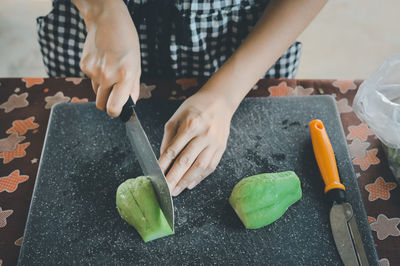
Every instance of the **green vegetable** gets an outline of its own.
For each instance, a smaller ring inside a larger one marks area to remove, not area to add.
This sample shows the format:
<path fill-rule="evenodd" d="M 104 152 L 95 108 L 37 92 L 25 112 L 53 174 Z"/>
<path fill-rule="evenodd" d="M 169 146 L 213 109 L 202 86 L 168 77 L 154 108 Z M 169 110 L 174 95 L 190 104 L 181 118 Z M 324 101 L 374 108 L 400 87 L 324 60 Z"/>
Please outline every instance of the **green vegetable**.
<path fill-rule="evenodd" d="M 389 146 L 382 143 L 382 146 L 384 150 L 388 161 L 389 167 L 391 170 L 396 179 L 400 182 L 400 149 L 393 148 Z"/>
<path fill-rule="evenodd" d="M 257 229 L 270 224 L 280 218 L 286 211 L 288 207 L 300 199 L 302 195 L 299 177 L 292 171 L 285 171 L 287 172 L 273 173 L 265 173 L 245 178 L 236 184 L 229 199 L 231 205 L 247 229 Z"/>
<path fill-rule="evenodd" d="M 124 182 L 118 187 L 116 195 L 116 203 L 118 211 L 122 218 L 135 228 L 141 236 L 145 242 L 166 236 L 174 233 L 167 221 L 160 207 L 151 183 L 149 179 L 143 175 L 134 179 L 129 179 Z"/>

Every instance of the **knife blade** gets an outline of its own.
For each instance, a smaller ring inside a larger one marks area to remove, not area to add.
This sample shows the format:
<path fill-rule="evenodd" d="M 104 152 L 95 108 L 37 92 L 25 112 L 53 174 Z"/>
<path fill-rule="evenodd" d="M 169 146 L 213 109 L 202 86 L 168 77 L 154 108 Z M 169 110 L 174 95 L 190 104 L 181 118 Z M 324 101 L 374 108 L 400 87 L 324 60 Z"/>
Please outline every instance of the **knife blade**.
<path fill-rule="evenodd" d="M 356 222 L 351 205 L 348 203 L 343 203 L 341 204 L 334 204 L 331 209 L 330 216 L 331 227 L 333 232 L 333 236 L 339 253 L 341 258 L 346 258 L 342 260 L 352 262 L 348 265 L 368 265 L 368 260 L 367 260 L 360 234 L 357 227 Z"/>
<path fill-rule="evenodd" d="M 346 201 L 345 187 L 340 181 L 339 175 L 333 149 L 323 123 L 319 120 L 312 120 L 309 124 L 314 153 L 325 185 L 325 193 L 333 204 L 330 213 L 330 221 L 332 233 L 339 255 L 346 266 L 360 265 L 362 266 L 369 265 L 359 231 L 356 222 L 351 204 Z"/>
<path fill-rule="evenodd" d="M 128 100 L 125 104 L 119 117 L 125 124 L 127 136 L 134 152 L 137 158 L 144 175 L 148 177 L 150 180 L 157 196 L 160 207 L 163 212 L 165 217 L 171 228 L 174 232 L 174 219 L 173 202 L 166 179 L 159 165 L 150 143 L 141 125 L 134 108 L 135 105 L 130 95 Z"/>

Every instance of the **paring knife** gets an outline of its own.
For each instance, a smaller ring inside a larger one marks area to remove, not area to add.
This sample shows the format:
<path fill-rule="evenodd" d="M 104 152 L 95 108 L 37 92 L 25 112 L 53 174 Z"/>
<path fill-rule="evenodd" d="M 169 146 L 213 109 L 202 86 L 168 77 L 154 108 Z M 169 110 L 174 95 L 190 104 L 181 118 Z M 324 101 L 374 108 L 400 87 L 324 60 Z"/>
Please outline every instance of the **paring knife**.
<path fill-rule="evenodd" d="M 173 202 L 166 179 L 160 167 L 147 137 L 142 127 L 134 109 L 135 105 L 130 95 L 128 100 L 125 104 L 119 117 L 125 123 L 127 136 L 138 160 L 144 175 L 149 177 L 157 196 L 160 207 L 163 212 L 165 217 L 171 228 L 174 232 L 174 221 Z"/>
<path fill-rule="evenodd" d="M 325 193 L 333 203 L 330 213 L 330 218 L 331 228 L 335 243 L 340 256 L 343 262 L 347 266 L 360 265 L 364 266 L 369 265 L 353 212 L 351 204 L 346 202 L 345 187 L 340 181 L 336 161 L 331 143 L 322 121 L 318 120 L 312 120 L 309 124 L 314 153 L 325 185 Z"/>

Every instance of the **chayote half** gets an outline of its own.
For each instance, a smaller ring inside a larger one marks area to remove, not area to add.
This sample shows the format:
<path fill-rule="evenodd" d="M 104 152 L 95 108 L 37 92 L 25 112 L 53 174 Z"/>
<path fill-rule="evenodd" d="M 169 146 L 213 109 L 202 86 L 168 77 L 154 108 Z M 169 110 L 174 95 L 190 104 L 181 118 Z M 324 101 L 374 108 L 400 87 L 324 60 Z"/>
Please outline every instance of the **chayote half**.
<path fill-rule="evenodd" d="M 116 195 L 116 203 L 118 211 L 122 218 L 135 228 L 145 242 L 160 238 L 174 233 L 167 221 L 160 207 L 158 202 L 150 180 L 145 176 L 139 176 L 139 177 L 127 180 L 118 187 Z"/>
<path fill-rule="evenodd" d="M 286 211 L 288 207 L 300 199 L 302 195 L 300 180 L 294 172 L 290 171 L 275 173 L 265 173 L 245 178 L 236 184 L 229 199 L 231 205 L 247 229 L 257 229 L 270 224 L 280 218 Z"/>

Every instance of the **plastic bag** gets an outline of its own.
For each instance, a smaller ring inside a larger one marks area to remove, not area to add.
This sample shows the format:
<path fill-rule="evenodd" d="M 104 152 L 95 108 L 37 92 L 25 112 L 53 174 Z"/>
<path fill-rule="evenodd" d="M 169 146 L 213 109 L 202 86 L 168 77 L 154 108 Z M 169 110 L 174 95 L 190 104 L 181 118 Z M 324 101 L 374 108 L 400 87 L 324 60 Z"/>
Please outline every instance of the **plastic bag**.
<path fill-rule="evenodd" d="M 361 84 L 353 102 L 353 108 L 356 114 L 359 118 L 367 123 L 370 128 L 382 142 L 389 164 L 391 170 L 395 176 L 398 182 L 400 182 L 400 55 L 387 59 L 380 68 Z"/>

